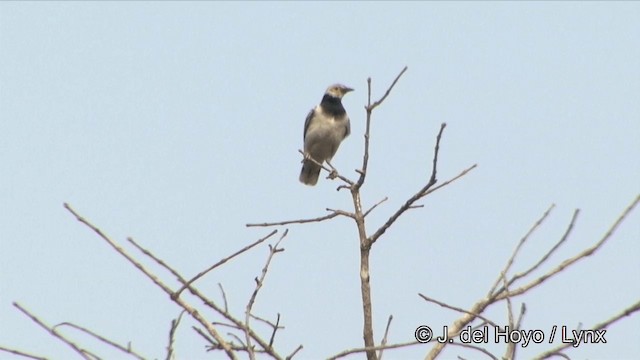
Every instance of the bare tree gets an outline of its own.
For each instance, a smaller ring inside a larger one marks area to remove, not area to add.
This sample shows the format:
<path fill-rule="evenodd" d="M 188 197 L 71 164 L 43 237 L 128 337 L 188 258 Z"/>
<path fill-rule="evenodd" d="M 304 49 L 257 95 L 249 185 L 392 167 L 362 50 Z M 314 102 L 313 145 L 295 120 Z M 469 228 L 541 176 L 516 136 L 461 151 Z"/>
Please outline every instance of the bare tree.
<path fill-rule="evenodd" d="M 193 327 L 194 332 L 206 342 L 208 351 L 223 352 L 228 358 L 237 359 L 239 355 L 254 360 L 258 356 L 279 359 L 291 359 L 303 349 L 302 345 L 286 352 L 276 351 L 275 340 L 277 332 L 283 329 L 280 313 L 272 320 L 256 315 L 253 309 L 267 278 L 270 264 L 283 249 L 280 245 L 289 232 L 286 228 L 277 240 L 275 230 L 206 268 L 193 277 L 187 277 L 131 238 L 126 240 L 139 254 L 133 255 L 66 203 L 66 210 L 142 273 L 182 309 L 181 314 L 170 322 L 166 352 L 166 360 L 175 357 L 173 346 L 176 330 L 185 314 L 200 324 Z M 270 227 L 328 221 L 341 215 L 353 220 L 358 232 L 360 259 L 360 281 L 363 321 L 362 331 L 363 346 L 345 350 L 328 358 L 336 359 L 359 353 L 365 353 L 368 360 L 381 359 L 385 350 L 428 344 L 425 359 L 435 359 L 447 345 L 469 348 L 493 359 L 512 359 L 516 357 L 516 345 L 507 342 L 503 355 L 496 355 L 481 347 L 460 342 L 435 342 L 432 330 L 427 326 L 417 328 L 414 338 L 401 343 L 387 344 L 393 315 L 388 317 L 382 341 L 377 345 L 374 337 L 370 269 L 370 256 L 372 248 L 406 211 L 423 207 L 420 203 L 425 197 L 460 179 L 476 168 L 475 164 L 463 169 L 456 175 L 440 183 L 437 178 L 439 152 L 446 124 L 442 123 L 436 136 L 429 179 L 381 224 L 371 233 L 367 232 L 366 221 L 369 214 L 388 198 L 383 198 L 368 208 L 364 208 L 361 192 L 368 174 L 370 139 L 373 111 L 387 99 L 407 68 L 405 66 L 378 100 L 372 101 L 372 80 L 367 78 L 368 90 L 362 164 L 356 171 L 357 179 L 353 180 L 341 174 L 330 164 L 315 163 L 327 172 L 330 179 L 337 179 L 340 183 L 336 190 L 347 190 L 352 201 L 353 210 L 326 209 L 328 214 L 314 218 L 246 224 L 250 227 Z M 580 260 L 594 254 L 605 245 L 619 226 L 640 201 L 640 194 L 628 206 L 599 241 L 551 267 L 540 275 L 534 275 L 568 239 L 578 218 L 579 210 L 575 211 L 564 233 L 559 236 L 559 240 L 533 265 L 521 272 L 513 273 L 511 269 L 524 244 L 549 216 L 554 206 L 552 205 L 520 240 L 487 294 L 466 309 L 434 299 L 422 293 L 417 293 L 423 300 L 460 313 L 460 317 L 449 326 L 447 336 L 452 339 L 457 338 L 465 328 L 489 326 L 500 330 L 505 329 L 483 314 L 490 305 L 504 302 L 508 312 L 508 327 L 515 330 L 520 329 L 527 311 L 524 305 L 515 311 L 511 300 L 541 286 L 549 279 L 557 276 Z M 267 241 L 269 252 L 261 272 L 255 279 L 255 286 L 242 314 L 231 314 L 224 289 L 219 283 L 221 301 L 216 301 L 199 290 L 195 283 L 206 275 Z M 95 351 L 86 350 L 62 330 L 76 331 L 92 337 L 104 344 L 136 359 L 146 359 L 129 345 L 119 344 L 77 324 L 66 322 L 50 326 L 19 304 L 14 303 L 15 307 L 57 339 L 68 345 L 80 357 L 86 359 L 100 359 Z M 634 314 L 640 310 L 640 300 L 602 322 L 592 326 L 589 330 L 595 334 L 623 318 Z M 141 262 L 141 253 L 171 275 L 180 285 L 174 289 Z M 540 354 L 538 358 L 543 359 L 555 355 L 567 357 L 564 353 L 572 344 L 565 344 Z M 0 346 L 1 351 L 32 359 L 46 359 L 40 356 Z M 256 322 L 265 325 L 270 331 L 259 331 L 253 326 Z M 206 318 L 205 313 L 217 315 L 216 319 Z M 183 295 L 186 291 L 192 296 L 188 299 Z M 197 305 L 188 300 L 197 300 Z"/>

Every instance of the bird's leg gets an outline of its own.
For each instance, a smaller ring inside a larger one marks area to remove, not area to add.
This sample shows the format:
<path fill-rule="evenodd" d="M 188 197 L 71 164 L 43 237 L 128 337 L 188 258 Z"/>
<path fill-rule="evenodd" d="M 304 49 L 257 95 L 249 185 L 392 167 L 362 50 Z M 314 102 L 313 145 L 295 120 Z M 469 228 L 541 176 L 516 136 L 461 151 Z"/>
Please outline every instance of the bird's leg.
<path fill-rule="evenodd" d="M 327 178 L 332 180 L 336 178 L 338 175 L 338 173 L 334 166 L 331 164 L 329 160 L 326 160 L 327 165 L 331 168 L 331 171 Z"/>

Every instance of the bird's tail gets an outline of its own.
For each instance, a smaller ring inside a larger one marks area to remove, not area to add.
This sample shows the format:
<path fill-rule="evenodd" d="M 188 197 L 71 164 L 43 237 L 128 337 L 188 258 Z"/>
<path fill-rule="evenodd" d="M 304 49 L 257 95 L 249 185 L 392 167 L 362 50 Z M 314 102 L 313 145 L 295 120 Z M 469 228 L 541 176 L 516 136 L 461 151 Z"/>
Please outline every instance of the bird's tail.
<path fill-rule="evenodd" d="M 299 177 L 299 181 L 307 185 L 313 186 L 317 183 L 319 176 L 321 168 L 316 164 L 311 161 L 305 160 Z"/>

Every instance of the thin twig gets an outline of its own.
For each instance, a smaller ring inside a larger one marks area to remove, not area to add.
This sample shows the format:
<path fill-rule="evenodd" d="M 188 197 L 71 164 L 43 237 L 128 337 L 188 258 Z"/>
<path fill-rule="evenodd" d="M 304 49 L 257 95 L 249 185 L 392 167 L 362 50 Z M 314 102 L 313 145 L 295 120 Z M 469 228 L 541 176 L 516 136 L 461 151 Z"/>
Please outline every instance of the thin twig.
<path fill-rule="evenodd" d="M 496 280 L 490 291 L 489 296 L 493 296 L 495 290 L 502 280 L 502 275 L 508 272 L 521 248 L 531 235 L 546 219 L 554 208 L 556 204 L 552 204 L 527 232 L 520 240 L 504 268 Z"/>
<path fill-rule="evenodd" d="M 339 215 L 340 215 L 354 219 L 355 219 L 355 214 L 342 210 L 338 209 L 326 208 L 326 211 L 333 212 L 331 213 L 336 213 Z"/>
<path fill-rule="evenodd" d="M 39 356 L 37 355 L 29 354 L 25 352 L 0 346 L 0 351 L 2 351 L 27 358 L 37 360 L 48 360 L 48 358 Z"/>
<path fill-rule="evenodd" d="M 334 212 L 328 215 L 310 219 L 306 219 L 292 220 L 278 222 L 266 223 L 251 223 L 244 225 L 247 227 L 264 227 L 277 226 L 293 224 L 301 224 L 313 222 L 319 222 L 331 219 L 339 215 L 344 215 L 338 212 Z"/>
<path fill-rule="evenodd" d="M 276 333 L 279 328 L 280 316 L 280 315 L 278 312 L 276 322 L 273 326 L 273 330 L 269 341 L 269 346 L 272 347 L 275 337 Z"/>
<path fill-rule="evenodd" d="M 521 278 L 525 277 L 529 274 L 535 270 L 541 265 L 567 240 L 569 235 L 572 231 L 575 224 L 580 211 L 579 209 L 576 209 L 568 226 L 564 234 L 556 244 L 535 264 L 530 268 L 523 272 L 519 273 L 515 275 L 510 279 L 508 284 L 511 285 Z M 499 294 L 503 289 L 499 289 L 496 293 Z"/>
<path fill-rule="evenodd" d="M 105 241 L 117 252 L 126 259 L 134 266 L 144 274 L 155 284 L 171 297 L 174 293 L 169 287 L 159 280 L 157 276 L 146 269 L 143 265 L 130 255 L 120 246 L 98 228 L 81 216 L 65 202 L 64 206 L 77 220 L 85 225 L 96 233 L 101 238 Z M 197 310 L 177 296 L 173 301 L 179 305 L 185 310 L 197 321 L 220 343 L 228 357 L 232 359 L 237 359 L 232 350 L 217 331 Z"/>
<path fill-rule="evenodd" d="M 370 137 L 371 115 L 374 109 L 382 103 L 389 95 L 391 91 L 399 80 L 402 75 L 407 71 L 408 67 L 405 66 L 387 89 L 384 95 L 377 101 L 372 104 L 371 99 L 372 82 L 370 76 L 367 80 L 368 95 L 367 96 L 367 105 L 365 106 L 366 114 L 365 130 L 364 139 L 365 137 L 363 160 L 362 166 L 360 170 L 356 170 L 360 175 L 357 182 L 352 188 L 355 190 L 361 188 L 364 182 L 367 172 L 369 157 Z"/>
<path fill-rule="evenodd" d="M 497 328 L 499 326 L 494 322 L 478 313 L 474 313 L 455 306 L 450 305 L 439 301 L 429 297 L 420 293 L 418 295 L 425 300 L 433 303 L 445 308 L 449 309 L 465 314 L 471 315 L 481 319 L 492 326 Z"/>
<path fill-rule="evenodd" d="M 462 316 L 453 322 L 448 331 L 447 337 L 451 339 L 459 335 L 463 328 L 469 324 L 477 318 L 476 314 L 481 314 L 491 304 L 493 300 L 489 298 L 483 298 L 474 304 L 470 310 L 465 312 Z M 445 346 L 449 344 L 448 342 L 445 343 L 437 342 L 434 345 L 425 357 L 425 360 L 433 360 L 441 353 Z M 484 323 L 478 326 L 483 326 Z"/>
<path fill-rule="evenodd" d="M 437 166 L 438 158 L 440 147 L 441 137 L 443 132 L 446 127 L 446 123 L 442 123 L 436 139 L 436 142 L 434 152 L 434 156 L 432 160 L 432 169 L 429 184 L 435 184 L 437 181 Z M 428 188 L 424 190 L 428 190 Z"/>
<path fill-rule="evenodd" d="M 495 360 L 499 360 L 497 357 L 492 354 L 487 350 L 478 346 L 470 344 L 454 342 L 453 341 L 450 345 L 463 347 L 466 348 L 472 349 L 480 352 L 483 353 L 488 356 L 492 359 Z M 460 355 L 457 357 L 461 359 Z"/>
<path fill-rule="evenodd" d="M 454 177 L 448 180 L 443 182 L 438 185 L 433 187 L 426 191 L 423 195 L 423 197 L 435 192 L 436 191 L 450 184 L 466 175 L 471 171 L 475 169 L 478 165 L 477 164 L 473 164 L 473 165 L 465 169 L 460 173 Z"/>
<path fill-rule="evenodd" d="M 403 74 L 407 71 L 408 67 L 406 65 L 402 70 L 396 77 L 393 81 L 392 83 L 387 89 L 385 93 L 380 99 L 370 106 L 370 110 L 374 109 L 378 106 L 387 98 L 398 81 Z"/>
<path fill-rule="evenodd" d="M 175 319 L 172 320 L 170 329 L 169 334 L 169 340 L 167 348 L 167 353 L 166 360 L 171 360 L 173 357 L 173 347 L 175 336 L 176 331 L 178 326 L 179 326 L 181 319 L 185 311 L 184 310 L 180 312 L 179 316 Z"/>
<path fill-rule="evenodd" d="M 377 203 L 375 204 L 368 210 L 364 213 L 364 217 L 368 216 L 370 212 L 371 212 L 378 206 L 382 203 L 388 200 L 388 197 L 385 197 Z"/>
<path fill-rule="evenodd" d="M 210 325 L 219 325 L 232 327 L 243 331 L 247 331 L 260 343 L 261 347 L 267 344 L 261 339 L 250 329 L 246 329 L 241 321 L 235 318 L 226 310 L 224 310 L 219 307 L 207 297 L 200 293 L 198 289 L 189 285 L 187 288 L 191 293 L 202 301 L 208 306 L 233 323 L 235 325 L 224 324 L 213 322 Z M 151 258 L 157 263 L 164 267 L 169 271 L 176 276 L 180 283 L 187 284 L 187 282 L 181 275 L 162 260 L 140 245 L 136 243 L 133 239 L 129 238 L 128 240 L 144 253 Z M 276 232 L 273 232 L 265 238 L 268 238 Z M 226 295 L 223 294 L 224 300 L 226 300 Z M 170 297 L 175 301 L 174 296 Z"/>
<path fill-rule="evenodd" d="M 192 329 L 202 337 L 206 340 L 212 345 L 216 345 L 216 342 L 207 334 L 199 328 L 195 327 L 197 326 L 192 326 Z"/>
<path fill-rule="evenodd" d="M 388 319 L 383 338 L 381 342 L 381 346 L 383 346 L 387 345 L 389 329 L 390 329 L 391 322 L 393 319 L 393 315 L 390 315 Z M 385 348 L 381 349 L 380 349 L 378 353 L 378 360 L 382 360 L 382 357 L 384 349 Z"/>
<path fill-rule="evenodd" d="M 70 347 L 83 358 L 87 360 L 91 360 L 93 358 L 98 358 L 97 356 L 81 348 L 73 342 L 67 339 L 53 328 L 48 326 L 37 317 L 17 303 L 13 301 L 13 306 L 15 307 L 28 317 L 34 322 L 41 327 L 46 330 L 54 337 L 61 341 Z"/>
<path fill-rule="evenodd" d="M 243 341 L 240 337 L 233 333 L 228 333 L 228 335 L 236 339 L 240 345 L 236 350 L 241 350 L 246 351 L 249 353 L 255 353 L 255 349 L 253 348 L 252 347 L 250 351 L 249 348 Z"/>
<path fill-rule="evenodd" d="M 365 352 L 374 351 L 385 349 L 391 349 L 402 348 L 416 345 L 420 345 L 421 343 L 417 341 L 409 341 L 411 342 L 400 343 L 382 346 L 382 345 L 370 347 L 359 348 L 355 348 L 343 351 L 328 358 L 328 360 L 333 360 L 347 356 L 352 354 Z"/>
<path fill-rule="evenodd" d="M 508 323 L 511 330 L 516 330 L 515 325 L 513 313 L 513 309 L 511 299 L 508 295 L 506 298 L 507 308 Z M 515 356 L 515 350 L 516 352 L 515 342 L 507 341 L 507 345 L 506 347 L 505 354 L 502 358 L 512 360 Z M 501 272 L 503 284 L 505 290 L 503 291 L 507 294 L 509 294 L 508 285 L 508 281 L 505 272 Z"/>
<path fill-rule="evenodd" d="M 269 246 L 270 252 L 266 262 L 262 270 L 260 277 L 255 277 L 256 286 L 246 307 L 245 314 L 245 326 L 248 330 L 250 327 L 251 312 L 259 291 L 262 287 L 268 271 L 269 266 L 275 254 L 276 254 L 285 250 L 278 247 L 280 243 L 288 234 L 288 228 L 282 235 L 275 245 Z M 248 354 L 251 360 L 255 360 L 255 355 L 251 343 L 251 337 L 249 332 L 245 330 L 245 335 Z M 271 348 L 273 338 L 277 329 L 275 327 L 268 349 L 270 350 Z"/>
<path fill-rule="evenodd" d="M 492 295 L 495 291 L 490 291 L 487 296 L 474 304 L 469 313 L 454 321 L 449 331 L 449 334 L 458 332 L 476 317 L 470 314 L 481 314 L 488 306 L 506 298 L 507 296 L 512 298 L 525 292 L 537 286 L 544 281 L 581 259 L 592 254 L 600 248 L 611 236 L 626 217 L 640 201 L 640 194 L 634 200 L 623 212 L 602 238 L 594 245 L 575 256 L 562 262 L 559 266 L 527 285 L 515 290 L 511 289 L 507 294 L 497 295 Z M 436 343 L 426 356 L 426 360 L 434 359 L 441 353 L 446 344 L 440 343 Z M 625 314 L 627 315 L 631 312 L 628 308 Z"/>
<path fill-rule="evenodd" d="M 607 328 L 619 320 L 636 312 L 640 310 L 640 301 L 639 301 L 625 309 L 611 318 L 593 326 L 592 330 L 602 330 Z M 535 357 L 535 359 L 545 359 L 550 357 L 554 355 L 561 355 L 560 351 L 572 347 L 573 343 L 569 342 L 541 354 Z"/>
<path fill-rule="evenodd" d="M 635 207 L 640 201 L 640 194 L 636 198 L 623 212 L 600 240 L 592 246 L 586 249 L 574 256 L 563 261 L 560 265 L 526 285 L 511 291 L 509 295 L 512 296 L 520 295 L 537 286 L 543 282 L 557 274 L 566 268 L 574 264 L 580 260 L 591 255 L 601 248 L 605 243 L 609 239 L 625 218 Z M 505 294 L 495 295 L 495 300 L 501 300 L 505 298 Z"/>
<path fill-rule="evenodd" d="M 223 299 L 224 307 L 224 311 L 227 312 L 228 312 L 228 304 L 226 294 L 223 287 L 221 283 L 218 283 L 219 288 L 221 292 Z"/>
<path fill-rule="evenodd" d="M 290 355 L 286 356 L 285 360 L 291 360 L 299 351 L 303 349 L 303 345 L 299 345 Z"/>
<path fill-rule="evenodd" d="M 518 320 L 517 320 L 515 329 L 521 329 L 521 325 L 524 318 L 524 316 L 526 312 L 526 304 L 522 302 L 519 315 Z"/>
<path fill-rule="evenodd" d="M 63 322 L 53 327 L 54 329 L 67 326 L 73 328 L 93 337 L 100 341 L 113 347 L 127 354 L 131 355 L 140 360 L 144 360 L 145 358 L 137 353 L 131 349 L 131 345 L 130 344 L 126 347 L 122 345 L 116 343 L 88 329 L 78 325 L 68 322 Z"/>
<path fill-rule="evenodd" d="M 191 279 L 178 290 L 173 296 L 178 297 L 182 291 L 188 287 L 194 282 L 216 268 L 224 264 L 230 260 L 254 247 L 270 238 L 272 236 L 277 233 L 277 230 L 274 230 L 266 236 L 258 240 L 253 243 L 246 246 L 232 254 L 222 259 L 213 265 L 202 271 L 195 276 Z"/>
<path fill-rule="evenodd" d="M 372 245 L 381 235 L 383 235 L 386 231 L 403 213 L 411 208 L 414 203 L 426 195 L 428 190 L 437 182 L 436 177 L 437 162 L 441 137 L 446 125 L 444 122 L 441 126 L 436 139 L 436 143 L 434 151 L 433 164 L 433 170 L 429 181 L 400 207 L 373 235 L 369 237 L 369 241 Z"/>
<path fill-rule="evenodd" d="M 252 318 L 262 322 L 268 325 L 272 328 L 272 333 L 269 342 L 269 347 L 272 347 L 274 342 L 275 337 L 277 330 L 284 329 L 285 329 L 285 327 L 280 325 L 280 321 L 281 315 L 282 314 L 278 313 L 277 314 L 276 324 L 270 321 L 254 315 L 252 314 L 250 315 L 251 317 Z"/>

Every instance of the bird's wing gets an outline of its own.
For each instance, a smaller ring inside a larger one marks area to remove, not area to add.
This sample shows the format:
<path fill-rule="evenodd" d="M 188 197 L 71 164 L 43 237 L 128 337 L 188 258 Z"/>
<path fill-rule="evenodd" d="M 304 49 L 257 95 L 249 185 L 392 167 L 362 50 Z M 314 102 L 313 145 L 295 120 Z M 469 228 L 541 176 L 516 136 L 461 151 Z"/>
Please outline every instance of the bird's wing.
<path fill-rule="evenodd" d="M 351 130 L 350 127 L 350 120 L 347 116 L 346 125 L 346 127 L 344 137 L 345 138 L 350 135 Z"/>
<path fill-rule="evenodd" d="M 306 138 L 307 131 L 312 120 L 314 116 L 315 112 L 315 108 L 313 109 L 311 109 L 306 118 L 304 128 L 303 136 L 303 140 L 307 139 Z"/>

